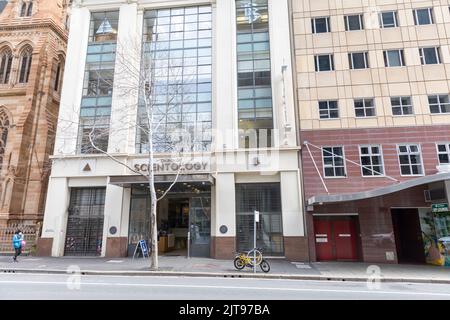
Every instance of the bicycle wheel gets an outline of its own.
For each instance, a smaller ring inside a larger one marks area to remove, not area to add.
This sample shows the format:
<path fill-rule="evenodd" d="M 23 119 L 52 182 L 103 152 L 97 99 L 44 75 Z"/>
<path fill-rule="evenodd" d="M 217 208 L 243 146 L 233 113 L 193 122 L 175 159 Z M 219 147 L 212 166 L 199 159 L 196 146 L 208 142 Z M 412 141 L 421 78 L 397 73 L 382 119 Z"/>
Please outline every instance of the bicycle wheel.
<path fill-rule="evenodd" d="M 240 257 L 236 257 L 234 261 L 234 265 L 237 270 L 242 270 L 245 266 L 245 264 Z"/>
<path fill-rule="evenodd" d="M 256 265 L 260 265 L 263 259 L 262 253 L 258 250 L 254 249 L 247 253 L 247 259 L 248 257 L 251 261 L 251 265 L 253 266 L 255 258 L 256 256 Z"/>
<path fill-rule="evenodd" d="M 260 265 L 261 270 L 265 273 L 268 273 L 270 271 L 270 267 L 269 263 L 265 260 L 262 260 L 261 264 Z"/>

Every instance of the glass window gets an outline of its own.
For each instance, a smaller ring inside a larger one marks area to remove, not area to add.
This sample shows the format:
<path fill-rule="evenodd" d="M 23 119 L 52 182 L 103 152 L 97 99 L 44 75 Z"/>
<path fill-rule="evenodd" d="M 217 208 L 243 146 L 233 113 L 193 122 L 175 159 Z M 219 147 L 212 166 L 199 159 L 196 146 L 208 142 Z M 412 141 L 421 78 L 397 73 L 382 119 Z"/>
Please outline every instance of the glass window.
<path fill-rule="evenodd" d="M 8 132 L 9 132 L 10 124 L 9 118 L 5 111 L 1 109 L 0 110 L 0 173 L 2 168 L 5 153 L 7 144 Z"/>
<path fill-rule="evenodd" d="M 429 107 L 430 107 L 430 111 L 432 114 L 449 113 L 450 113 L 450 100 L 449 95 L 433 95 L 428 97 Z"/>
<path fill-rule="evenodd" d="M 380 26 L 382 28 L 389 28 L 398 27 L 397 11 L 388 11 L 386 12 L 382 12 L 379 14 Z"/>
<path fill-rule="evenodd" d="M 392 113 L 394 116 L 411 115 L 413 114 L 413 108 L 412 104 L 411 97 L 407 96 L 405 97 L 392 97 L 391 99 Z"/>
<path fill-rule="evenodd" d="M 152 61 L 152 65 L 144 66 L 152 69 L 155 76 L 153 80 L 157 85 L 146 93 L 154 97 L 150 103 L 156 103 L 156 110 L 159 115 L 155 117 L 153 125 L 154 135 L 153 145 L 155 152 L 170 152 L 209 151 L 212 139 L 212 57 L 211 10 L 210 6 L 197 6 L 191 7 L 170 9 L 167 14 L 167 9 L 146 11 L 144 15 L 144 28 L 143 32 L 144 54 L 148 61 Z M 140 127 L 137 131 L 136 146 L 136 153 L 147 153 L 149 149 L 148 136 L 148 129 L 149 125 L 147 114 L 148 106 L 141 97 L 138 115 Z"/>
<path fill-rule="evenodd" d="M 311 19 L 312 27 L 312 32 L 315 33 L 324 33 L 331 32 L 330 25 L 330 18 L 328 17 L 322 17 L 320 18 L 313 18 Z"/>
<path fill-rule="evenodd" d="M 344 151 L 343 147 L 322 147 L 323 162 L 324 176 L 327 177 L 346 177 L 345 160 Z"/>
<path fill-rule="evenodd" d="M 345 24 L 346 31 L 363 30 L 364 29 L 363 16 L 362 14 L 357 14 L 359 15 L 352 15 L 344 16 Z"/>
<path fill-rule="evenodd" d="M 239 92 L 246 93 L 248 97 L 239 99 L 238 111 L 239 125 L 240 132 L 239 143 L 241 148 L 257 148 L 270 147 L 272 144 L 273 117 L 270 49 L 268 0 L 258 0 L 242 1 L 240 0 L 236 2 L 237 31 L 238 87 Z M 257 92 L 264 92 L 264 99 L 258 99 Z"/>
<path fill-rule="evenodd" d="M 333 55 L 329 54 L 327 55 L 319 55 L 315 56 L 315 68 L 316 72 L 325 71 L 333 71 L 334 69 L 334 62 Z"/>
<path fill-rule="evenodd" d="M 450 164 L 450 143 L 440 143 L 442 144 L 437 144 L 437 150 L 439 162 L 440 165 L 443 165 Z"/>
<path fill-rule="evenodd" d="M 19 79 L 19 83 L 28 83 L 32 62 L 32 53 L 33 49 L 31 47 L 27 46 L 22 52 L 20 56 L 20 60 Z"/>
<path fill-rule="evenodd" d="M 381 146 L 377 145 L 369 145 L 365 146 L 360 146 L 360 159 L 362 167 L 362 176 L 380 176 L 384 175 L 383 159 L 382 157 Z"/>
<path fill-rule="evenodd" d="M 404 145 L 398 145 L 397 148 L 399 159 L 401 174 L 406 176 L 413 175 L 423 175 L 423 170 L 421 156 L 420 146 L 415 144 L 406 144 Z"/>
<path fill-rule="evenodd" d="M 89 35 L 89 42 L 115 42 L 117 39 L 117 35 L 119 15 L 119 11 L 111 11 L 107 12 L 95 12 L 91 14 L 91 19 Z"/>
<path fill-rule="evenodd" d="M 413 12 L 414 19 L 415 23 L 415 25 L 425 25 L 432 24 L 434 23 L 433 12 L 432 8 L 424 8 L 422 9 L 414 9 Z"/>
<path fill-rule="evenodd" d="M 336 101 L 319 101 L 319 111 L 320 119 L 334 119 L 339 118 L 338 102 Z"/>
<path fill-rule="evenodd" d="M 282 220 L 281 195 L 281 189 L 279 183 L 265 183 L 261 184 L 236 184 L 236 247 L 237 251 L 246 251 L 251 250 L 254 246 L 254 211 L 260 211 L 260 222 L 257 228 L 257 247 L 262 248 L 263 255 L 283 256 L 284 252 L 283 227 Z"/>
<path fill-rule="evenodd" d="M 422 66 L 423 65 L 432 64 L 439 64 L 441 63 L 440 52 L 440 48 L 438 47 L 430 47 L 426 48 L 419 48 L 419 52 Z"/>
<path fill-rule="evenodd" d="M 362 69 L 369 68 L 368 53 L 366 52 L 358 52 L 354 53 L 349 53 L 348 55 L 349 59 L 349 63 L 350 69 Z"/>
<path fill-rule="evenodd" d="M 392 67 L 405 66 L 404 59 L 404 51 L 402 50 L 385 50 L 387 51 L 383 51 L 384 60 L 385 64 L 385 67 Z"/>
<path fill-rule="evenodd" d="M 4 49 L 0 52 L 0 84 L 7 84 L 9 83 L 12 65 L 13 58 L 12 51 L 8 48 Z"/>
<path fill-rule="evenodd" d="M 376 115 L 375 108 L 374 99 L 370 98 L 371 99 L 358 99 L 354 101 L 355 112 L 355 116 L 358 117 L 371 117 Z"/>

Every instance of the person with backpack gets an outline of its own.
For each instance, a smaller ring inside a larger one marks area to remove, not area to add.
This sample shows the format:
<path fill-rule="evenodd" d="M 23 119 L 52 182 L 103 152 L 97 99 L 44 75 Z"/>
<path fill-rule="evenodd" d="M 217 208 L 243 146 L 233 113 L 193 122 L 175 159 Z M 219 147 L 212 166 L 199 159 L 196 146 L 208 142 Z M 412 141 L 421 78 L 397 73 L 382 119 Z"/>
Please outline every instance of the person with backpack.
<path fill-rule="evenodd" d="M 18 262 L 17 259 L 17 258 L 22 252 L 23 233 L 19 230 L 17 230 L 14 235 L 12 240 L 13 242 L 13 246 L 15 253 L 13 259 L 14 262 Z"/>

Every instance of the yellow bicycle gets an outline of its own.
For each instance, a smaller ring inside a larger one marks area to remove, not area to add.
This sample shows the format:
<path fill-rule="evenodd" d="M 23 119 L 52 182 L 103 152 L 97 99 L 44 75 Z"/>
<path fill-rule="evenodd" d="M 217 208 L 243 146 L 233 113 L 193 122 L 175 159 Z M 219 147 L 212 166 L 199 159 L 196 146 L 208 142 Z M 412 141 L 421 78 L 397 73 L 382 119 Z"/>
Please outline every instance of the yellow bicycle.
<path fill-rule="evenodd" d="M 240 252 L 236 253 L 236 256 L 234 260 L 234 265 L 237 270 L 241 270 L 247 267 L 252 268 L 255 266 L 260 266 L 261 270 L 267 274 L 270 270 L 270 266 L 268 262 L 264 259 L 260 248 L 256 248 L 246 252 Z"/>

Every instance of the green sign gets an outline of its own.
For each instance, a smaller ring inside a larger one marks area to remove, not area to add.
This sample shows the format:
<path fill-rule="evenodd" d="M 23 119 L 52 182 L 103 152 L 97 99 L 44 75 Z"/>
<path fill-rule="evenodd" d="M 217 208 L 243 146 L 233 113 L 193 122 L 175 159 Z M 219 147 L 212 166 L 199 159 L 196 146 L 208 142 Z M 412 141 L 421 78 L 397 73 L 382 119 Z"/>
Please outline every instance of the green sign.
<path fill-rule="evenodd" d="M 432 207 L 432 212 L 435 213 L 446 212 L 450 211 L 449 209 L 449 205 L 447 204 L 433 204 Z"/>

